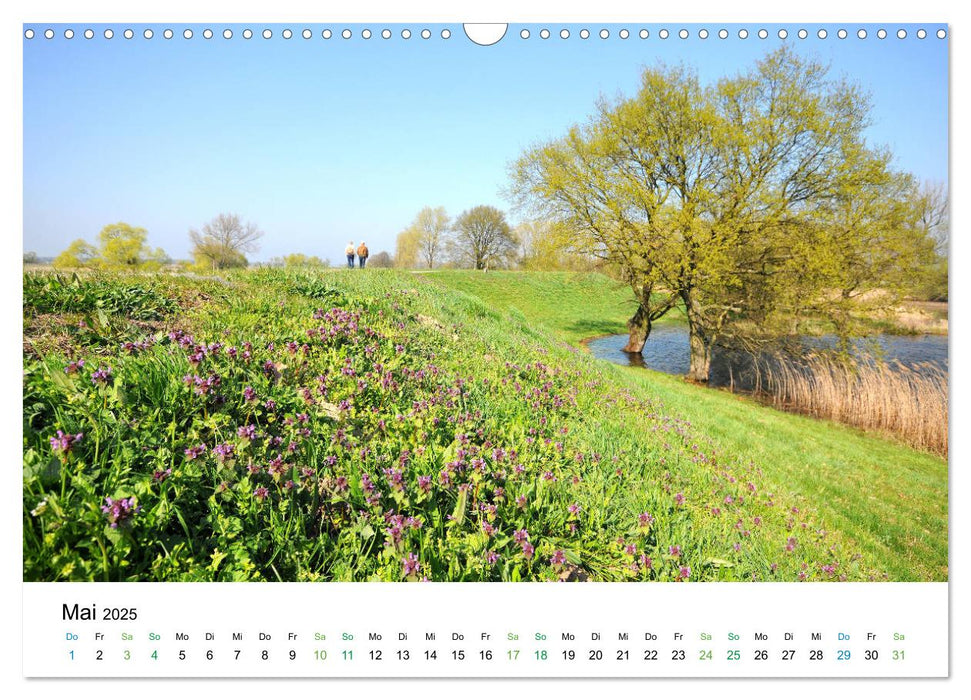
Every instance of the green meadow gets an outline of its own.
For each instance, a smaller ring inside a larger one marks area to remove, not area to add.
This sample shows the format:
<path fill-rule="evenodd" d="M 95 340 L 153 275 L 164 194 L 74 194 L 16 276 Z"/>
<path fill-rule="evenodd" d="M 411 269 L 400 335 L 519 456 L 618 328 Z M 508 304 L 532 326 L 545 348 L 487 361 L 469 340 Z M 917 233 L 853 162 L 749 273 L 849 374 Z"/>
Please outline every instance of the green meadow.
<path fill-rule="evenodd" d="M 525 580 L 678 581 L 944 581 L 948 578 L 947 462 L 880 436 L 768 408 L 736 395 L 689 385 L 674 377 L 593 359 L 580 345 L 584 337 L 622 332 L 631 308 L 625 287 L 599 274 L 355 271 L 293 272 L 260 270 L 210 277 L 122 274 L 74 276 L 28 273 L 24 279 L 24 580 L 520 581 Z"/>
<path fill-rule="evenodd" d="M 811 501 L 826 516 L 826 521 L 874 555 L 879 553 L 881 564 L 894 580 L 947 580 L 947 523 L 948 485 L 946 460 L 901 446 L 890 437 L 872 435 L 842 425 L 778 411 L 737 395 L 698 387 L 662 373 L 596 361 L 615 379 L 703 427 L 704 433 L 728 453 L 758 463 L 774 482 Z M 603 275 L 590 273 L 542 272 L 538 273 L 443 271 L 430 276 L 444 286 L 475 295 L 488 304 L 546 328 L 552 335 L 576 346 L 591 336 L 623 333 L 634 305 L 628 287 Z M 672 313 L 654 324 L 683 322 L 683 314 Z"/>

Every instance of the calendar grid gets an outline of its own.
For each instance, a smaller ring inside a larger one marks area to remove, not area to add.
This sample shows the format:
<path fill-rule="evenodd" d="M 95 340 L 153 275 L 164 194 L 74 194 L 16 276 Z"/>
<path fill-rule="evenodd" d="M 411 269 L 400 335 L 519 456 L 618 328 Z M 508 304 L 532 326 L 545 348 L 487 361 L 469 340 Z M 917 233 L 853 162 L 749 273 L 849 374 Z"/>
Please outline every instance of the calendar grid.
<path fill-rule="evenodd" d="M 686 585 L 588 584 L 446 585 L 324 584 L 183 584 L 159 590 L 160 585 L 88 584 L 25 584 L 24 675 L 31 677 L 671 677 L 941 677 L 947 675 L 947 584 L 805 585 L 702 584 Z"/>

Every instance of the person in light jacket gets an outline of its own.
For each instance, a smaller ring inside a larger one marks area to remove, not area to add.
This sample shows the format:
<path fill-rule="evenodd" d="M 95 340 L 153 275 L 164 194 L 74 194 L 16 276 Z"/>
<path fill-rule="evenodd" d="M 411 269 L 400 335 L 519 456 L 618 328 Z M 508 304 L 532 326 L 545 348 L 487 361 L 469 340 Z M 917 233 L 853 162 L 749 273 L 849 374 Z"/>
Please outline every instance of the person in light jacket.
<path fill-rule="evenodd" d="M 364 241 L 362 241 L 357 249 L 357 254 L 359 263 L 359 267 L 362 269 L 365 268 L 367 259 L 369 254 L 369 251 Z"/>
<path fill-rule="evenodd" d="M 352 269 L 354 268 L 355 254 L 355 249 L 353 241 L 349 241 L 345 249 L 345 253 L 347 258 L 347 262 L 348 268 Z"/>

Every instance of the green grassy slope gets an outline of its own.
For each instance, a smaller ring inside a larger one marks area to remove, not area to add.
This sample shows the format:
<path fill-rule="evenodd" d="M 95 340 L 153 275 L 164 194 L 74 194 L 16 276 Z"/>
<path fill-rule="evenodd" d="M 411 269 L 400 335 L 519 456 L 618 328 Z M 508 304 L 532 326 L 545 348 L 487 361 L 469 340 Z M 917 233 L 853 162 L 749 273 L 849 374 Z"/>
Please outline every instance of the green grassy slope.
<path fill-rule="evenodd" d="M 421 274 L 450 288 L 472 294 L 498 309 L 517 310 L 532 323 L 540 323 L 557 337 L 574 344 L 591 337 L 625 332 L 627 319 L 635 312 L 633 296 L 628 286 L 601 274 L 586 273 L 492 271 L 475 275 L 463 270 L 441 270 Z M 666 323 L 680 320 L 680 314 L 671 313 L 659 322 Z"/>
<path fill-rule="evenodd" d="M 569 312 L 595 322 L 599 296 L 618 320 L 627 313 L 613 309 L 622 292 L 603 278 L 456 273 L 438 275 L 346 270 L 315 273 L 243 272 L 220 279 L 105 275 L 79 282 L 25 281 L 24 432 L 24 575 L 26 580 L 405 580 L 554 580 L 946 580 L 946 466 L 942 461 L 852 430 L 775 412 L 726 394 L 684 385 L 676 379 L 601 362 L 563 341 L 581 335 Z M 448 287 L 449 280 L 473 288 L 483 280 L 517 304 L 513 307 Z M 584 288 L 582 301 L 571 300 L 573 286 Z"/>
<path fill-rule="evenodd" d="M 615 381 L 631 388 L 635 394 L 660 402 L 669 413 L 686 418 L 698 432 L 710 439 L 721 453 L 741 461 L 756 463 L 776 489 L 788 491 L 817 511 L 825 528 L 835 530 L 893 580 L 947 580 L 948 567 L 947 519 L 948 487 L 946 461 L 849 427 L 773 410 L 743 397 L 690 385 L 674 377 L 642 369 L 616 366 L 588 358 Z M 595 333 L 623 332 L 625 289 L 604 276 L 563 273 L 481 273 L 452 271 L 432 274 L 434 282 L 478 296 L 494 307 L 519 310 L 529 323 L 543 326 L 558 337 L 576 345 L 590 328 Z"/>

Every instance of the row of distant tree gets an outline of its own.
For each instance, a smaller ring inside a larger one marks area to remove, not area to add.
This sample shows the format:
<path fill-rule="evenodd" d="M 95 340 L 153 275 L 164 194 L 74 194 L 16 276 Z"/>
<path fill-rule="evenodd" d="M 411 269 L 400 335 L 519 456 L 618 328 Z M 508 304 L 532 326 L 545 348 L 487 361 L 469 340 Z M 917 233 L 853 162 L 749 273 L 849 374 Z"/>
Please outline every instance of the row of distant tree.
<path fill-rule="evenodd" d="M 96 268 L 154 270 L 175 262 L 161 249 L 148 246 L 146 229 L 122 222 L 104 226 L 94 243 L 77 238 L 51 262 L 55 268 Z M 255 224 L 244 222 L 236 214 L 221 214 L 198 229 L 190 229 L 189 235 L 192 246 L 192 261 L 190 266 L 201 271 L 243 267 L 248 264 L 246 254 L 258 250 L 258 242 L 264 234 Z M 318 260 L 303 257 L 304 261 Z"/>
<path fill-rule="evenodd" d="M 146 229 L 121 222 L 107 225 L 101 230 L 94 243 L 78 238 L 50 262 L 57 268 L 127 269 L 152 271 L 167 265 L 180 264 L 195 271 L 202 272 L 244 267 L 250 264 L 247 255 L 259 251 L 259 242 L 265 234 L 256 224 L 244 221 L 237 214 L 221 214 L 199 228 L 189 230 L 192 261 L 175 261 L 160 248 L 148 246 Z M 300 253 L 294 253 L 284 256 L 271 258 L 266 265 L 285 267 L 327 267 L 331 264 L 326 258 Z M 392 267 L 393 261 L 388 252 L 380 252 L 370 257 L 369 264 L 376 267 Z M 24 263 L 40 262 L 35 252 L 25 252 Z"/>
<path fill-rule="evenodd" d="M 446 267 L 478 269 L 516 268 L 531 270 L 590 270 L 602 264 L 596 257 L 578 253 L 569 246 L 569 234 L 565 228 L 541 221 L 525 221 L 514 228 L 508 223 L 505 213 L 493 206 L 481 205 L 464 211 L 452 220 L 444 207 L 424 207 L 397 237 L 394 263 L 396 267 L 408 269 Z"/>
<path fill-rule="evenodd" d="M 74 268 L 89 267 L 157 269 L 171 261 L 167 254 L 160 248 L 152 248 L 147 243 L 147 233 L 146 229 L 121 222 L 105 226 L 99 233 L 94 244 L 83 239 L 76 239 L 53 260 L 54 267 Z"/>
<path fill-rule="evenodd" d="M 526 222 L 514 228 L 507 222 L 505 213 L 495 207 L 482 205 L 466 210 L 453 220 L 442 207 L 422 209 L 408 227 L 398 235 L 394 255 L 382 250 L 369 256 L 368 267 L 413 269 L 446 267 L 480 269 L 516 268 L 533 270 L 552 269 L 587 270 L 601 264 L 595 257 L 571 252 L 562 231 L 555 226 L 538 222 Z M 249 266 L 248 256 L 258 251 L 264 233 L 256 224 L 244 221 L 237 214 L 220 214 L 199 229 L 189 230 L 192 261 L 175 261 L 162 249 L 149 246 L 147 229 L 122 222 L 106 225 L 92 242 L 78 238 L 51 261 L 55 268 L 122 269 L 156 270 L 168 265 L 178 264 L 198 272 L 215 271 Z M 330 259 L 298 252 L 273 258 L 261 265 L 280 267 L 330 267 Z M 39 262 L 35 253 L 24 253 L 24 263 Z"/>

